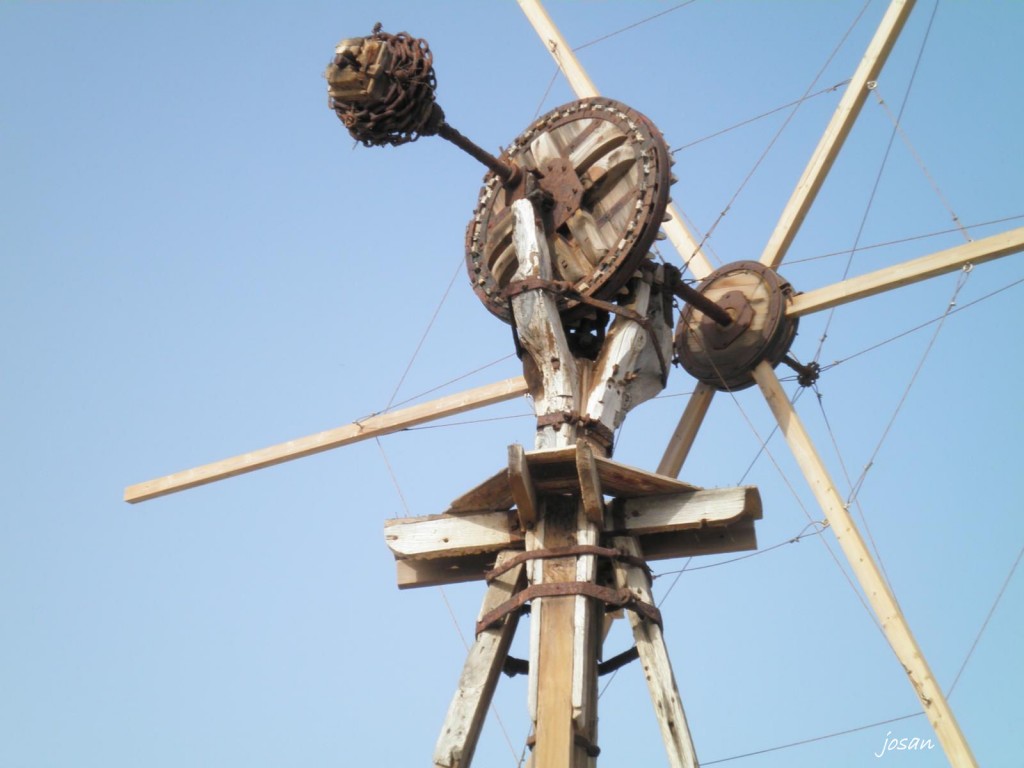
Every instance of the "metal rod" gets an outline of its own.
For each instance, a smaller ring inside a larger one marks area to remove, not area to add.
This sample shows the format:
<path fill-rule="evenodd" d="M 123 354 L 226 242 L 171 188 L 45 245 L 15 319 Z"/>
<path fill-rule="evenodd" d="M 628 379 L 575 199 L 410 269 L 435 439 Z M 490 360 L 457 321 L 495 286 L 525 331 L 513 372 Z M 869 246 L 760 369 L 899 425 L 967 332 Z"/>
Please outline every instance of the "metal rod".
<path fill-rule="evenodd" d="M 733 320 L 726 310 L 684 282 L 677 282 L 673 287 L 673 293 L 679 298 L 705 314 L 721 326 L 729 326 Z"/>
<path fill-rule="evenodd" d="M 506 185 L 513 185 L 517 183 L 521 175 L 521 171 L 517 166 L 503 162 L 477 145 L 446 122 L 443 122 L 438 129 L 437 134 L 455 145 L 482 163 L 499 176 Z"/>

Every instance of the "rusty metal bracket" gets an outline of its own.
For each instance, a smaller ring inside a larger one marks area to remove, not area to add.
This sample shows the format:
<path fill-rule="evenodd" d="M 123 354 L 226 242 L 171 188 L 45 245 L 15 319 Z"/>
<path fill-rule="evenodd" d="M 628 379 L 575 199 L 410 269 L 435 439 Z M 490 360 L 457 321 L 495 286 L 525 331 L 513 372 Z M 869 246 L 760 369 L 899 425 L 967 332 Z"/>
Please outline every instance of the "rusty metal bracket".
<path fill-rule="evenodd" d="M 641 600 L 628 589 L 614 589 L 589 582 L 574 581 L 534 584 L 521 591 L 490 612 L 481 617 L 476 626 L 477 635 L 498 623 L 530 601 L 537 598 L 544 598 L 585 596 L 603 603 L 608 611 L 623 608 L 632 610 L 651 622 L 662 625 L 661 613 L 656 607 Z"/>
<path fill-rule="evenodd" d="M 614 434 L 612 430 L 597 420 L 586 416 L 581 416 L 577 411 L 563 411 L 541 415 L 537 419 L 537 430 L 550 426 L 558 430 L 562 424 L 575 424 L 583 430 L 606 450 L 610 451 L 614 443 Z"/>

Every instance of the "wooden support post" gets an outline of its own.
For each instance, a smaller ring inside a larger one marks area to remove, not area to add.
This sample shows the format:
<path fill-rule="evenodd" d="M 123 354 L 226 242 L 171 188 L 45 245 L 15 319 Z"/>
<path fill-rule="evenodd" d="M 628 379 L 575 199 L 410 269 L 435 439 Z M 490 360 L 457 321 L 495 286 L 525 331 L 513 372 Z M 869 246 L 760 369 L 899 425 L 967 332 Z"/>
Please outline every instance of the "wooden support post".
<path fill-rule="evenodd" d="M 698 762 L 664 639 L 661 627 L 633 611 L 628 611 L 636 646 L 648 685 L 655 712 L 666 748 L 671 768 L 697 768 Z M 616 587 L 627 588 L 643 602 L 654 605 L 647 574 L 638 567 L 617 562 L 615 566 Z M 642 557 L 640 548 L 632 537 L 615 537 L 614 547 L 634 557 Z"/>
<path fill-rule="evenodd" d="M 770 364 L 764 361 L 754 370 L 754 377 L 770 407 L 832 529 L 894 652 L 905 670 L 953 768 L 976 768 L 977 764 L 966 740 L 911 631 L 907 621 L 883 578 L 801 421 L 796 414 Z"/>
<path fill-rule="evenodd" d="M 535 727 L 534 768 L 586 768 L 590 764 L 586 745 L 596 740 L 596 660 L 597 614 L 593 601 L 585 597 L 544 597 L 533 602 L 531 618 L 530 711 Z M 580 400 L 580 371 L 568 345 L 554 296 L 540 288 L 522 292 L 511 300 L 520 341 L 537 376 L 529 376 L 537 417 L 578 412 Z M 541 499 L 539 517 L 534 531 L 527 534 L 527 549 L 549 549 L 597 542 L 598 528 L 588 520 L 577 498 L 551 495 Z M 531 201 L 521 199 L 513 204 L 515 249 L 519 263 L 514 282 L 532 277 L 551 280 L 552 271 L 546 239 L 538 226 Z M 534 560 L 529 567 L 531 585 L 593 580 L 596 574 L 593 556 Z M 575 423 L 538 425 L 536 449 L 564 447 L 576 443 Z"/>
<path fill-rule="evenodd" d="M 518 612 L 512 612 L 497 625 L 478 634 L 466 660 L 456 693 L 450 705 L 441 734 L 435 747 L 434 768 L 469 768 L 480 732 L 518 623 Z M 495 579 L 486 592 L 480 612 L 480 618 L 499 606 L 522 588 L 525 582 L 524 567 L 520 564 Z M 501 566 L 514 556 L 515 552 L 509 551 L 499 554 L 496 565 Z"/>

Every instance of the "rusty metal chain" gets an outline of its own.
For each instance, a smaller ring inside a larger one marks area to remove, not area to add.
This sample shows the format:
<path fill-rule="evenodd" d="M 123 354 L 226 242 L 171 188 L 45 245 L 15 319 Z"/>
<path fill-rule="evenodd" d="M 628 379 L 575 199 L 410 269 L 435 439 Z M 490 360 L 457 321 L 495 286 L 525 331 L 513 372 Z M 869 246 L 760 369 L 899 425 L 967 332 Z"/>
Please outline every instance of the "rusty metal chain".
<path fill-rule="evenodd" d="M 366 102 L 346 101 L 331 96 L 330 105 L 353 137 L 366 146 L 400 145 L 417 140 L 421 135 L 435 135 L 444 121 L 444 113 L 435 102 L 436 77 L 433 67 L 433 56 L 426 41 L 405 33 L 391 34 L 382 31 L 378 22 L 370 39 L 386 46 L 390 59 L 386 67 L 389 85 L 384 97 Z M 331 65 L 340 71 L 349 68 L 359 69 L 366 65 L 346 50 L 334 58 Z"/>

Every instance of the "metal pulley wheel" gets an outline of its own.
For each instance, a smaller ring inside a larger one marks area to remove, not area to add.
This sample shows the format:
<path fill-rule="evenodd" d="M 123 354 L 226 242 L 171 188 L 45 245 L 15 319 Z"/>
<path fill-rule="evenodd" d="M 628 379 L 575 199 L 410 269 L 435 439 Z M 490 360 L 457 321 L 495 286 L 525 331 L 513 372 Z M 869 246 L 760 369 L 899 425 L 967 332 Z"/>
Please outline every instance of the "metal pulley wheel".
<path fill-rule="evenodd" d="M 555 281 L 571 284 L 571 289 L 558 295 L 560 313 L 568 320 L 588 314 L 579 297 L 612 300 L 639 267 L 655 240 L 668 203 L 672 161 L 660 132 L 645 116 L 616 101 L 597 97 L 565 104 L 542 117 L 514 141 L 500 159 L 522 170 L 520 182 L 512 187 L 492 172 L 486 176 L 477 207 L 466 233 L 466 264 L 475 291 L 490 312 L 509 323 L 513 319 L 505 290 L 519 267 L 513 242 L 512 203 L 533 187 L 539 188 Z"/>
<path fill-rule="evenodd" d="M 797 333 L 797 319 L 786 317 L 787 304 L 793 293 L 791 286 L 773 270 L 756 261 L 742 261 L 726 265 L 709 275 L 700 285 L 700 293 L 726 311 L 732 320 L 728 325 L 721 325 L 692 305 L 687 305 L 682 311 L 675 334 L 675 353 L 683 368 L 698 380 L 721 391 L 736 391 L 753 385 L 752 370 L 766 359 L 774 368 L 786 355 Z"/>

